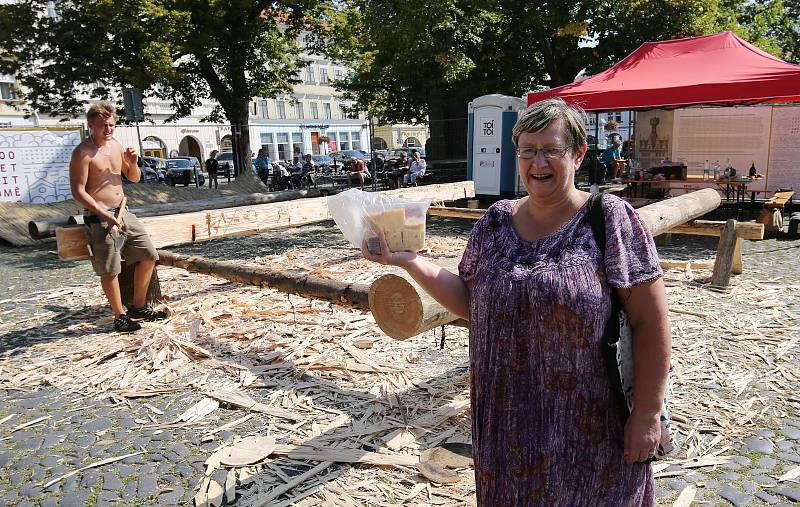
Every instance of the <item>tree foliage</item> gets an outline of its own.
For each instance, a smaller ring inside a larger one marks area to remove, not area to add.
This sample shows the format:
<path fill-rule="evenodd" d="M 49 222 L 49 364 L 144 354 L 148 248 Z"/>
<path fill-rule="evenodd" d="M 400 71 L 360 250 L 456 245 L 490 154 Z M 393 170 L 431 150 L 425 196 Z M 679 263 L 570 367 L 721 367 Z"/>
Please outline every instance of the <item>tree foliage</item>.
<path fill-rule="evenodd" d="M 279 2 L 259 0 L 60 0 L 55 2 L 56 15 L 47 15 L 48 0 L 22 0 L 14 4 L 0 6 L 0 41 L 7 58 L 0 61 L 0 72 L 17 73 L 30 108 L 56 116 L 73 117 L 84 112 L 87 97 L 120 101 L 119 87 L 134 86 L 142 89 L 145 95 L 170 100 L 174 109 L 173 119 L 188 115 L 207 98 L 220 103 L 208 120 L 218 120 L 225 116 L 231 123 L 248 125 L 248 103 L 253 96 L 272 97 L 291 90 L 303 61 L 298 37 L 301 31 L 318 27 L 326 6 L 325 0 L 291 0 Z"/>
<path fill-rule="evenodd" d="M 349 0 L 346 10 L 337 14 L 330 53 L 354 67 L 353 76 L 338 85 L 361 105 L 387 121 L 412 121 L 429 115 L 431 98 L 438 93 L 461 102 L 465 111 L 467 100 L 488 93 L 498 93 L 519 96 L 530 90 L 572 82 L 581 72 L 592 74 L 602 71 L 619 61 L 644 42 L 707 34 L 732 29 L 751 40 L 758 32 L 748 28 L 754 19 L 764 23 L 763 36 L 755 40 L 766 49 L 780 54 L 779 33 L 785 41 L 792 38 L 783 30 L 790 11 L 775 7 L 781 0 L 620 0 L 616 1 L 588 0 Z M 766 6 L 748 19 L 745 12 Z M 771 21 L 782 19 L 776 26 Z M 797 4 L 799 0 L 783 0 Z"/>

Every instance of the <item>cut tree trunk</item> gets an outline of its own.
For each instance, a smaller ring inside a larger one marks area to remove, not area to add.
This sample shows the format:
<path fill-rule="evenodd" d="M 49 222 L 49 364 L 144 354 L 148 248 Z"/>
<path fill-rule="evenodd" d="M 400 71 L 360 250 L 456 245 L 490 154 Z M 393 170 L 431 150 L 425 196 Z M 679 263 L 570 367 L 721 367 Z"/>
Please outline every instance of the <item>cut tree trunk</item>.
<path fill-rule="evenodd" d="M 300 271 L 278 271 L 243 265 L 239 262 L 225 261 L 217 261 L 206 258 L 179 254 L 159 249 L 159 264 L 176 267 L 225 279 L 237 283 L 273 288 L 280 291 L 316 299 L 326 300 L 338 304 L 363 309 L 369 309 L 368 298 L 369 286 L 365 284 L 356 284 L 312 276 Z"/>
<path fill-rule="evenodd" d="M 134 294 L 134 278 L 135 264 L 128 264 L 123 260 L 121 263 L 121 272 L 118 279 L 123 306 L 131 308 Z M 156 306 L 161 302 L 162 296 L 156 266 L 153 270 L 145 301 L 145 305 Z"/>

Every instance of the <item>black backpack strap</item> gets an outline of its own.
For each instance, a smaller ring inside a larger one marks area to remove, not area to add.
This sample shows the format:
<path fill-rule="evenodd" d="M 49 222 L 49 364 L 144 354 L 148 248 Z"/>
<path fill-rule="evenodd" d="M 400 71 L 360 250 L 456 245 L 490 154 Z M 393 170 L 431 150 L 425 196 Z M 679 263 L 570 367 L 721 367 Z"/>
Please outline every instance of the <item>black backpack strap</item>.
<path fill-rule="evenodd" d="M 603 193 L 595 193 L 590 197 L 589 208 L 589 219 L 594 238 L 603 256 L 604 263 L 605 261 L 606 233 L 605 215 L 603 205 Z M 618 326 L 619 318 L 619 314 L 622 310 L 623 306 L 620 298 L 616 291 L 612 288 L 610 296 L 612 308 L 611 317 L 607 323 L 604 335 L 605 339 L 608 344 L 615 344 L 619 339 L 619 330 Z"/>
<path fill-rule="evenodd" d="M 612 395 L 616 400 L 623 424 L 628 420 L 629 413 L 616 359 L 617 347 L 620 337 L 620 313 L 623 308 L 621 300 L 615 290 L 611 287 L 611 314 L 605 325 L 603 336 L 604 345 L 602 351 L 605 364 L 610 378 L 612 389 Z M 589 209 L 589 219 L 594 238 L 603 256 L 603 260 L 605 264 L 606 231 L 602 192 L 590 196 Z"/>

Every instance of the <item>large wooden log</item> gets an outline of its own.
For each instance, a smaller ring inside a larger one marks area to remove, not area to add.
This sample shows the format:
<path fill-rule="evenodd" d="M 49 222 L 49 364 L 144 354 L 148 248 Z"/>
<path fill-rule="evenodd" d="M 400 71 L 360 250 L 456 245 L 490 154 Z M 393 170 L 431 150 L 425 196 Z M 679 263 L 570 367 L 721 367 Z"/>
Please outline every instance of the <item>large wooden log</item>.
<path fill-rule="evenodd" d="M 206 258 L 179 254 L 164 250 L 159 250 L 159 264 L 176 267 L 229 280 L 233 282 L 271 288 L 284 292 L 327 301 L 362 309 L 369 309 L 368 295 L 370 286 L 364 284 L 356 284 L 312 276 L 300 271 L 278 271 L 261 268 L 230 261 L 218 261 Z"/>
<path fill-rule="evenodd" d="M 420 334 L 420 329 L 426 330 L 435 328 L 445 324 L 452 324 L 466 326 L 467 322 L 459 319 L 454 320 L 452 314 L 437 302 L 428 294 L 405 272 L 399 271 L 381 276 L 371 284 L 369 291 L 369 298 L 370 308 L 376 321 L 381 329 L 388 335 L 396 339 L 406 339 Z M 434 260 L 446 270 L 453 272 L 457 270 L 458 259 Z"/>
<path fill-rule="evenodd" d="M 431 298 L 406 275 L 384 275 L 373 282 L 374 290 L 370 291 L 370 308 L 377 323 L 386 334 L 397 339 L 406 339 L 442 325 L 458 320 L 457 316 L 451 313 Z M 720 205 L 720 195 L 713 189 L 706 189 L 652 204 L 637 210 L 646 227 L 655 235 L 668 231 L 678 225 L 709 212 Z M 397 279 L 402 277 L 403 282 Z"/>

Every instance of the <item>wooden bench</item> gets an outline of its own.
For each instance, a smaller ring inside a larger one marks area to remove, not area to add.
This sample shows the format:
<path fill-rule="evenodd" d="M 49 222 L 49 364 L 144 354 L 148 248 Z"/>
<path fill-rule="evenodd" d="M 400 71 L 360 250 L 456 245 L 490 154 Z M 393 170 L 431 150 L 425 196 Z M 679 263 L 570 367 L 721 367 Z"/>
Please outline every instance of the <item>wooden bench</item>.
<path fill-rule="evenodd" d="M 783 209 L 786 204 L 791 201 L 795 191 L 786 191 L 784 192 L 776 192 L 774 196 L 768 200 L 764 204 L 765 208 L 776 209 Z"/>

